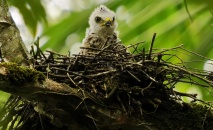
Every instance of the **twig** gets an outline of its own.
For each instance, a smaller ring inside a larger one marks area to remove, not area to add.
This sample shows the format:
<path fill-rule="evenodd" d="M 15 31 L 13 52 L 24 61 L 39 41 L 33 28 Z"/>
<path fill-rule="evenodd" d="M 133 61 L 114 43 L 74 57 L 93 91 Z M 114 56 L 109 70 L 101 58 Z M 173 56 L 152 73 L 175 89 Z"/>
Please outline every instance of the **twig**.
<path fill-rule="evenodd" d="M 159 84 L 159 82 L 155 80 L 155 79 L 150 76 L 145 72 L 143 70 L 139 70 L 144 74 L 152 81 L 158 84 Z"/>
<path fill-rule="evenodd" d="M 133 74 L 129 71 L 127 69 L 127 73 L 133 77 L 136 81 L 141 82 L 141 80 L 139 79 Z"/>
<path fill-rule="evenodd" d="M 207 57 L 203 56 L 199 54 L 186 49 L 182 47 L 180 48 L 185 51 L 200 57 L 208 60 L 213 61 L 213 60 Z"/>
<path fill-rule="evenodd" d="M 182 71 L 195 77 L 202 80 L 203 81 L 209 84 L 209 85 L 213 86 L 213 82 L 206 79 L 193 73 L 193 72 L 188 71 L 185 69 L 181 67 L 177 66 L 167 63 L 159 63 L 166 66 L 170 66 L 170 67 L 178 69 Z"/>
<path fill-rule="evenodd" d="M 46 57 L 42 51 L 39 46 L 39 38 L 40 40 L 39 36 L 34 44 L 37 48 L 37 51 L 36 56 L 38 56 L 38 54 L 41 58 L 41 54 L 46 61 Z M 37 58 L 36 57 L 36 59 L 37 59 Z"/>
<path fill-rule="evenodd" d="M 155 39 L 156 35 L 156 33 L 154 33 L 150 47 L 149 52 L 149 54 L 147 58 L 149 60 L 151 60 L 152 50 Z"/>

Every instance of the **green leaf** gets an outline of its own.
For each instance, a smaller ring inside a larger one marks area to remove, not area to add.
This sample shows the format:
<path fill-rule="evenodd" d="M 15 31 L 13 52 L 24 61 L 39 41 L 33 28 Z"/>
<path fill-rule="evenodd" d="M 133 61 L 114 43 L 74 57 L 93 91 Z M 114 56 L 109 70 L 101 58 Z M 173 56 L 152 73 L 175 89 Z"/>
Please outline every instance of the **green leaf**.
<path fill-rule="evenodd" d="M 11 5 L 16 7 L 22 15 L 24 21 L 26 26 L 27 26 L 34 37 L 35 37 L 37 30 L 37 26 L 39 22 L 40 21 L 44 21 L 45 24 L 47 20 L 46 18 L 46 14 L 45 10 L 43 6 L 39 0 L 8 0 L 8 1 Z"/>

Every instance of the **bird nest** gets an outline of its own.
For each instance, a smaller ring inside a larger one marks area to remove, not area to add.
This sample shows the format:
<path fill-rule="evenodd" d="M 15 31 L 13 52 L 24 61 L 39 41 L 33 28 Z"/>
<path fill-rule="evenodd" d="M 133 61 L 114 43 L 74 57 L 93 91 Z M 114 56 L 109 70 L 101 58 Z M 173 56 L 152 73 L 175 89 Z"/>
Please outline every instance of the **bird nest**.
<path fill-rule="evenodd" d="M 10 128 L 28 129 L 30 125 L 34 129 L 43 129 L 47 128 L 62 129 L 89 129 L 113 129 L 115 124 L 119 125 L 115 128 L 121 128 L 120 125 L 127 124 L 131 125 L 129 128 L 133 126 L 149 129 L 154 128 L 171 129 L 183 127 L 199 129 L 204 127 L 209 128 L 213 125 L 208 125 L 212 121 L 211 113 L 200 117 L 200 109 L 207 110 L 199 106 L 193 109 L 185 104 L 181 97 L 186 97 L 191 98 L 193 102 L 199 101 L 208 105 L 212 108 L 210 103 L 197 98 L 197 94 L 186 93 L 180 92 L 176 90 L 176 84 L 180 82 L 196 85 L 206 89 L 211 88 L 213 84 L 212 80 L 213 76 L 205 71 L 187 67 L 183 61 L 174 52 L 181 52 L 181 54 L 189 54 L 194 55 L 203 59 L 204 57 L 183 48 L 182 45 L 168 49 L 153 49 L 155 34 L 148 50 L 141 48 L 143 42 L 131 45 L 126 47 L 119 42 L 106 43 L 102 49 L 81 47 L 88 50 L 86 55 L 79 54 L 70 56 L 70 54 L 64 55 L 51 51 L 46 51 L 44 54 L 39 47 L 39 41 L 36 42 L 31 51 L 34 61 L 34 69 L 43 73 L 47 78 L 66 85 L 72 91 L 66 94 L 55 91 L 47 92 L 45 96 L 50 96 L 55 93 L 55 98 L 63 97 L 68 100 L 63 102 L 59 106 L 50 104 L 43 102 L 28 101 L 20 97 L 11 97 L 6 104 L 3 110 L 4 115 L 0 117 L 1 123 L 7 122 L 2 128 L 6 129 L 11 121 Z M 179 113 L 185 109 L 191 112 L 190 123 L 183 122 L 186 117 L 185 113 Z M 171 59 L 179 62 L 175 64 L 170 62 Z M 36 92 L 36 88 L 34 93 L 45 93 L 43 92 Z M 165 127 L 164 123 L 170 121 Z M 172 113 L 178 116 L 174 118 Z M 173 122 L 180 122 L 178 125 Z M 199 122 L 206 122 L 204 125 Z M 108 38 L 107 42 L 112 41 Z M 127 52 L 131 49 L 132 53 Z M 196 119 L 191 121 L 191 118 Z M 16 120 L 18 122 L 16 127 Z M 52 99 L 55 101 L 58 99 Z"/>
<path fill-rule="evenodd" d="M 196 54 L 182 48 L 182 45 L 169 49 L 153 49 L 155 36 L 154 34 L 149 50 L 139 49 L 139 46 L 144 43 L 139 43 L 125 47 L 121 44 L 119 42 L 110 44 L 101 49 L 93 48 L 87 48 L 83 47 L 80 49 L 87 49 L 94 53 L 86 55 L 80 55 L 80 54 L 72 56 L 68 55 L 62 55 L 52 51 L 45 51 L 49 54 L 44 54 L 36 43 L 37 51 L 32 50 L 31 52 L 34 57 L 35 62 L 34 67 L 35 69 L 44 73 L 49 78 L 60 83 L 66 83 L 71 87 L 79 90 L 88 92 L 96 101 L 107 106 L 111 106 L 121 108 L 123 112 L 128 114 L 132 113 L 136 113 L 144 111 L 155 111 L 160 103 L 163 101 L 174 100 L 172 101 L 183 102 L 181 97 L 185 96 L 193 99 L 193 101 L 203 101 L 196 98 L 197 94 L 189 94 L 176 91 L 175 88 L 176 83 L 181 82 L 198 85 L 204 87 L 212 86 L 212 82 L 204 77 L 208 74 L 203 71 L 197 71 L 187 68 L 179 57 L 170 52 L 174 50 L 182 50 L 188 53 Z M 168 61 L 171 59 L 175 59 L 181 62 L 178 64 L 173 64 Z M 131 49 L 133 53 L 128 53 L 127 49 Z M 202 80 L 202 84 L 197 81 Z"/>

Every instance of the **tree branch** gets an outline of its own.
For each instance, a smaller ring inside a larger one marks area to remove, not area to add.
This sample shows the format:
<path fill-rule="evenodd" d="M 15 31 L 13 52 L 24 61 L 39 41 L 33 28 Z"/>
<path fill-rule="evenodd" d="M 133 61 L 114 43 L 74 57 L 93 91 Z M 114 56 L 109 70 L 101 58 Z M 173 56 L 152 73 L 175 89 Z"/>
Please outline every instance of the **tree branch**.
<path fill-rule="evenodd" d="M 31 60 L 30 62 L 31 57 L 29 53 L 26 48 L 26 47 L 23 43 L 20 33 L 13 20 L 10 13 L 9 12 L 6 0 L 0 0 L 0 39 L 1 49 L 4 60 L 4 61 L 8 61 L 28 66 L 31 65 Z"/>

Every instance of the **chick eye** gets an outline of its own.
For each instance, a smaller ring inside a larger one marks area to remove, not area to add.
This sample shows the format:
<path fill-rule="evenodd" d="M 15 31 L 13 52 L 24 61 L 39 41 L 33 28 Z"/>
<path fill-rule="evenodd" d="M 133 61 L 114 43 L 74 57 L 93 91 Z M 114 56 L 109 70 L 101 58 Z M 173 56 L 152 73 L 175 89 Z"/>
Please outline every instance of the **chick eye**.
<path fill-rule="evenodd" d="M 113 17 L 112 21 L 115 21 L 115 17 Z"/>
<path fill-rule="evenodd" d="M 95 20 L 98 24 L 101 20 L 101 17 L 97 17 L 99 16 L 95 17 Z"/>

